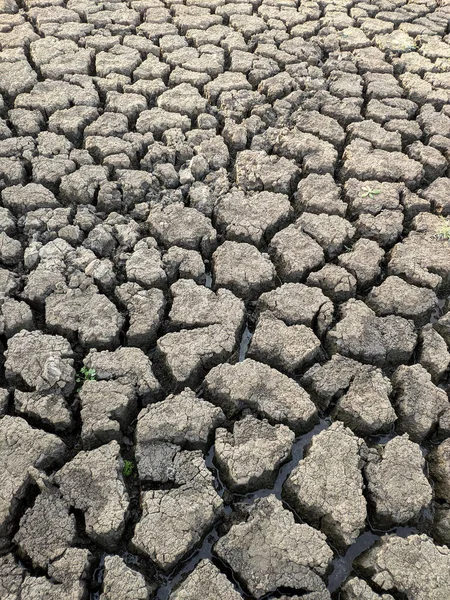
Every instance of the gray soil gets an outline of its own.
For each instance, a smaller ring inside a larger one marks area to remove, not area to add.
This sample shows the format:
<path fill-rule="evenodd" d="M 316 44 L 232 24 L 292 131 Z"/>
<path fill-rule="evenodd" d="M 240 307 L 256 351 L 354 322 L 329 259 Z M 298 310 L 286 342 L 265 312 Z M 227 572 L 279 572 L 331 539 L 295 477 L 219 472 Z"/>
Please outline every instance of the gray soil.
<path fill-rule="evenodd" d="M 450 0 L 0 0 L 0 497 L 0 600 L 450 600 Z"/>

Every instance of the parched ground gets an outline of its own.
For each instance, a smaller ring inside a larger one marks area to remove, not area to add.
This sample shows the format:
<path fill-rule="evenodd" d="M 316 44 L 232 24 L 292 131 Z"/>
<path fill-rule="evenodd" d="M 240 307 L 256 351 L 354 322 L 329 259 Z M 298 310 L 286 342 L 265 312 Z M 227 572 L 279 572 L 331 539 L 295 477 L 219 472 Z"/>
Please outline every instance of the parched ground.
<path fill-rule="evenodd" d="M 6 600 L 450 600 L 450 406 L 448 396 L 450 341 L 450 0 L 0 0 L 0 599 Z"/>

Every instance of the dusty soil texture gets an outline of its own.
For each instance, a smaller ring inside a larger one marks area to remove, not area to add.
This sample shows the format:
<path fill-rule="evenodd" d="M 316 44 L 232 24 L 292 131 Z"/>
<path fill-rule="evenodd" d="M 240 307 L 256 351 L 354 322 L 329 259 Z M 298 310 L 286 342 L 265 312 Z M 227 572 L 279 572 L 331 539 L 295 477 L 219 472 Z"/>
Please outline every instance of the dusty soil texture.
<path fill-rule="evenodd" d="M 0 600 L 450 600 L 450 0 L 0 0 Z"/>

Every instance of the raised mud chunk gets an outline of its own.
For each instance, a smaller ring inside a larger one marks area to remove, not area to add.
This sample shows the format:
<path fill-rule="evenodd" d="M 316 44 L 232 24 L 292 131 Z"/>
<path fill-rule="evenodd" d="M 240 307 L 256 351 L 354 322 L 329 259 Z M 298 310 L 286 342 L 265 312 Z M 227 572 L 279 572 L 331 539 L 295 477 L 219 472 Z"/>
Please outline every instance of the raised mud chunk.
<path fill-rule="evenodd" d="M 126 266 L 125 266 L 127 278 L 129 282 L 135 282 L 146 288 L 155 287 L 163 287 L 166 282 L 166 275 L 164 270 L 160 251 L 157 248 L 156 242 L 152 237 L 138 242 L 134 247 L 132 253 L 130 253 L 126 261 Z"/>
<path fill-rule="evenodd" d="M 227 287 L 239 297 L 246 299 L 256 299 L 260 294 L 273 288 L 275 284 L 275 269 L 268 256 L 259 252 L 259 250 L 250 244 L 226 241 L 215 252 L 212 257 L 214 288 Z"/>
<path fill-rule="evenodd" d="M 337 121 L 316 111 L 306 111 L 302 108 L 299 108 L 292 116 L 294 123 L 295 121 L 296 128 L 303 132 L 312 134 L 321 138 L 327 141 L 336 147 L 341 147 L 345 140 L 345 133 L 343 128 L 339 125 Z"/>
<path fill-rule="evenodd" d="M 193 600 L 200 597 L 204 600 L 242 600 L 242 597 L 227 577 L 208 559 L 203 559 L 196 567 L 186 578 L 170 595 L 169 600 Z"/>
<path fill-rule="evenodd" d="M 46 569 L 49 562 L 52 562 L 62 555 L 64 551 L 74 543 L 76 538 L 76 532 L 75 517 L 69 513 L 69 505 L 60 495 L 56 489 L 44 488 L 35 501 L 33 506 L 27 510 L 21 519 L 19 529 L 14 538 L 14 542 L 18 545 L 20 553 L 30 559 L 34 567 Z"/>
<path fill-rule="evenodd" d="M 342 600 L 394 600 L 390 594 L 379 594 L 373 591 L 371 587 L 362 579 L 352 576 L 344 583 L 341 589 L 341 594 Z"/>
<path fill-rule="evenodd" d="M 51 428 L 56 432 L 68 432 L 73 426 L 74 422 L 72 413 L 67 402 L 60 390 L 54 390 L 46 392 L 40 392 L 36 391 L 30 392 L 23 392 L 17 389 L 14 392 L 14 407 L 19 415 L 27 416 L 40 422 L 41 424 Z"/>
<path fill-rule="evenodd" d="M 296 325 L 286 325 L 282 320 L 278 319 L 269 311 L 264 311 L 260 315 L 247 353 L 248 357 L 263 362 L 291 375 L 299 372 L 310 366 L 321 354 L 321 344 L 319 340 L 311 329 L 302 324 Z"/>
<path fill-rule="evenodd" d="M 222 511 L 222 501 L 214 488 L 212 473 L 207 470 L 201 451 L 179 453 L 174 460 L 177 487 L 173 489 L 144 491 L 141 498 L 142 518 L 136 526 L 132 542 L 136 550 L 153 560 L 161 569 L 168 571 L 173 568 L 178 561 L 202 539 Z"/>
<path fill-rule="evenodd" d="M 357 559 L 357 567 L 378 587 L 387 592 L 391 592 L 394 597 L 399 594 L 415 600 L 439 600 L 450 596 L 450 550 L 445 546 L 437 546 L 427 535 L 409 535 L 403 538 L 394 534 L 385 536 L 372 548 Z M 419 563 L 421 568 L 417 569 Z"/>
<path fill-rule="evenodd" d="M 412 322 L 401 317 L 391 315 L 386 317 L 377 317 L 374 312 L 361 301 L 350 299 L 341 308 L 341 319 L 334 328 L 327 333 L 327 348 L 332 354 L 339 353 L 352 358 L 381 367 L 394 366 L 403 363 L 408 362 L 415 348 L 417 341 L 417 336 Z"/>
<path fill-rule="evenodd" d="M 116 288 L 115 293 L 121 303 L 126 306 L 129 318 L 129 325 L 126 335 L 129 346 L 135 346 L 140 348 L 147 349 L 154 345 L 157 338 L 157 334 L 162 322 L 166 303 L 164 295 L 162 291 L 158 289 L 151 289 L 147 290 L 135 283 L 128 282 Z"/>
<path fill-rule="evenodd" d="M 450 502 L 450 439 L 448 438 L 437 447 L 433 449 L 427 457 L 430 471 L 435 484 L 434 489 L 436 497 L 447 502 Z"/>
<path fill-rule="evenodd" d="M 432 313 L 436 308 L 438 299 L 432 290 L 415 286 L 408 283 L 396 276 L 389 276 L 381 285 L 372 289 L 367 298 L 366 303 L 378 316 L 397 315 L 401 316 L 407 319 L 413 319 L 417 326 L 425 325 L 429 320 Z"/>
<path fill-rule="evenodd" d="M 18 301 L 11 298 L 6 298 L 0 306 L 0 333 L 8 338 L 22 330 L 34 330 L 34 325 L 33 314 L 29 306 L 26 302 Z"/>
<path fill-rule="evenodd" d="M 444 339 L 433 326 L 432 324 L 427 324 L 422 330 L 420 334 L 421 345 L 418 357 L 418 361 L 431 375 L 433 383 L 439 383 L 443 377 L 450 363 L 450 354 L 448 350 L 447 345 Z"/>
<path fill-rule="evenodd" d="M 205 279 L 205 267 L 200 253 L 194 250 L 185 249 L 177 246 L 172 246 L 162 258 L 164 267 L 166 272 L 168 281 L 171 283 L 179 279 L 192 279 L 199 284 Z"/>
<path fill-rule="evenodd" d="M 268 191 L 290 195 L 295 189 L 295 187 L 300 177 L 300 171 L 295 162 L 286 158 L 267 154 L 263 151 L 244 150 L 238 154 L 235 167 L 237 185 L 245 191 Z"/>
<path fill-rule="evenodd" d="M 337 260 L 339 265 L 351 273 L 356 279 L 358 287 L 363 289 L 369 287 L 374 284 L 381 273 L 381 268 L 380 264 L 385 254 L 385 253 L 375 241 L 366 239 L 359 239 L 352 247 L 349 252 L 344 253 L 339 256 Z"/>
<path fill-rule="evenodd" d="M 349 135 L 348 140 L 350 143 L 354 140 L 364 140 L 370 142 L 373 148 L 378 148 L 383 150 L 395 152 L 396 151 L 401 152 L 402 148 L 402 143 L 400 134 L 397 132 L 388 132 L 379 124 L 369 119 L 362 122 L 354 123 L 350 124 L 346 131 Z"/>
<path fill-rule="evenodd" d="M 93 541 L 110 550 L 116 547 L 124 531 L 129 499 L 123 480 L 122 474 L 123 462 L 120 456 L 120 447 L 115 440 L 92 451 L 81 451 L 69 462 L 64 465 L 53 477 L 55 482 L 59 487 L 63 497 L 70 505 L 83 512 L 86 524 L 86 533 Z"/>
<path fill-rule="evenodd" d="M 355 217 L 365 213 L 376 215 L 385 210 L 401 210 L 400 197 L 401 192 L 404 187 L 402 184 L 373 181 L 361 181 L 352 178 L 346 182 L 344 188 L 346 200 L 348 201 L 350 216 Z"/>
<path fill-rule="evenodd" d="M 246 359 L 242 362 L 234 365 L 226 364 L 220 365 L 211 370 L 205 379 L 205 396 L 208 400 L 221 407 L 227 416 L 235 415 L 245 408 L 250 408 L 256 415 L 267 419 L 274 424 L 280 423 L 285 424 L 297 432 L 308 430 L 318 419 L 316 409 L 307 392 L 292 379 L 265 364 L 257 362 L 251 359 Z"/>
<path fill-rule="evenodd" d="M 11 186 L 2 191 L 2 195 L 3 205 L 10 210 L 17 216 L 23 215 L 29 212 L 43 208 L 57 208 L 61 206 L 52 192 L 42 185 L 34 183 L 30 183 L 24 186 Z"/>
<path fill-rule="evenodd" d="M 103 587 L 103 591 L 99 600 L 148 600 L 150 592 L 155 590 L 156 586 L 148 584 L 142 574 L 128 567 L 122 559 L 118 556 L 106 556 L 105 561 Z"/>
<path fill-rule="evenodd" d="M 176 396 L 171 395 L 161 402 L 150 405 L 141 411 L 138 417 L 136 429 L 136 456 L 140 479 L 159 481 L 170 481 L 173 477 L 173 456 L 183 448 L 190 449 L 205 449 L 208 442 L 215 428 L 225 423 L 225 417 L 221 409 L 198 397 L 188 388 Z"/>
<path fill-rule="evenodd" d="M 138 418 L 136 438 L 138 443 L 142 444 L 163 441 L 168 441 L 181 446 L 186 446 L 191 449 L 204 449 L 213 430 L 218 426 L 224 423 L 225 417 L 221 409 L 208 402 L 197 397 L 194 392 L 187 388 L 176 396 L 170 394 L 164 401 L 149 405 L 141 411 Z"/>
<path fill-rule="evenodd" d="M 434 225 L 425 231 L 411 231 L 407 237 L 392 249 L 388 265 L 388 274 L 396 275 L 405 279 L 410 283 L 419 286 L 428 287 L 437 292 L 442 288 L 443 293 L 450 287 L 450 245 L 447 241 L 438 239 L 438 232 L 442 225 L 437 218 Z"/>
<path fill-rule="evenodd" d="M 403 231 L 403 224 L 404 218 L 402 212 L 397 210 L 382 210 L 379 214 L 373 215 L 368 213 L 364 213 L 360 215 L 355 223 L 356 235 L 361 238 L 366 238 L 374 241 L 383 247 L 391 247 L 399 238 Z"/>
<path fill-rule="evenodd" d="M 151 361 L 141 349 L 124 347 L 113 352 L 109 351 L 101 351 L 91 350 L 84 360 L 84 365 L 89 369 L 95 369 L 96 375 L 96 379 L 100 381 L 104 380 L 108 381 L 115 380 L 122 384 L 130 384 L 135 390 L 137 395 L 144 403 L 148 403 L 160 397 L 161 393 L 161 388 L 159 383 L 153 373 Z"/>
<path fill-rule="evenodd" d="M 85 205 L 92 204 L 99 191 L 101 185 L 106 183 L 107 179 L 107 171 L 105 167 L 94 165 L 83 165 L 75 172 L 64 176 L 61 180 L 60 191 L 61 196 L 65 204 L 73 202 Z"/>
<path fill-rule="evenodd" d="M 383 375 L 380 369 L 367 365 L 360 365 L 346 392 L 337 402 L 333 415 L 358 435 L 372 435 L 390 430 L 397 418 L 389 398 L 393 390 L 389 379 Z"/>
<path fill-rule="evenodd" d="M 123 384 L 117 381 L 88 381 L 84 382 L 79 394 L 81 405 L 81 417 L 82 423 L 81 438 L 85 448 L 94 447 L 108 442 L 114 439 L 121 443 L 122 434 L 135 417 L 137 412 L 136 392 L 132 384 Z"/>
<path fill-rule="evenodd" d="M 158 106 L 164 110 L 181 115 L 185 115 L 191 119 L 199 116 L 199 114 L 205 112 L 207 105 L 207 101 L 201 96 L 196 88 L 187 83 L 183 83 L 159 95 L 157 102 Z"/>
<path fill-rule="evenodd" d="M 291 206 L 287 195 L 268 192 L 250 193 L 246 194 L 241 191 L 233 190 L 218 201 L 214 210 L 214 217 L 216 226 L 219 232 L 223 233 L 228 240 L 251 243 L 259 247 L 281 228 L 287 225 L 292 214 Z"/>
<path fill-rule="evenodd" d="M 357 437 L 340 422 L 335 422 L 328 428 L 314 437 L 305 457 L 293 471 L 284 485 L 283 493 L 295 510 L 308 521 L 318 526 L 342 548 L 354 542 L 365 525 L 366 513 L 366 501 L 363 495 L 363 479 L 361 470 L 366 450 L 363 440 Z"/>
<path fill-rule="evenodd" d="M 376 446 L 371 450 L 365 472 L 370 502 L 374 505 L 376 523 L 386 529 L 418 518 L 422 510 L 430 504 L 432 497 L 432 489 L 424 473 L 425 463 L 420 447 L 413 442 L 409 441 L 408 435 L 396 437 L 383 446 Z"/>
<path fill-rule="evenodd" d="M 60 463 L 65 458 L 67 451 L 66 445 L 56 436 L 33 428 L 22 418 L 5 415 L 0 420 L 0 454 L 4 468 L 3 483 L 0 494 L 0 546 L 3 546 L 3 537 L 9 534 L 19 503 L 26 495 L 31 482 L 30 467 L 35 467 L 39 469 L 45 469 Z"/>
<path fill-rule="evenodd" d="M 31 600 L 40 600 L 44 598 L 47 600 L 59 600 L 62 596 L 76 600 L 82 600 L 85 596 L 87 592 L 87 584 L 92 575 L 94 558 L 92 554 L 86 549 L 74 548 L 68 548 L 60 557 L 48 566 L 48 572 L 49 578 L 44 576 L 36 577 L 26 574 L 21 585 L 21 596 Z"/>
<path fill-rule="evenodd" d="M 295 199 L 295 207 L 298 213 L 305 211 L 310 213 L 321 214 L 337 215 L 341 217 L 345 217 L 347 205 L 341 198 L 341 192 L 340 187 L 336 184 L 332 175 L 328 173 L 322 176 L 313 172 L 299 182 Z"/>
<path fill-rule="evenodd" d="M 359 362 L 338 354 L 334 354 L 331 359 L 323 364 L 315 364 L 305 373 L 301 379 L 301 383 L 310 393 L 314 401 L 321 410 L 326 410 L 331 402 L 341 397 L 348 389 L 351 383 L 357 374 L 363 367 Z"/>
<path fill-rule="evenodd" d="M 321 591 L 326 588 L 321 578 L 325 573 L 332 558 L 333 554 L 326 542 L 323 534 L 306 524 L 299 524 L 295 522 L 293 514 L 284 508 L 281 502 L 272 495 L 258 500 L 250 507 L 247 519 L 232 526 L 231 530 L 217 542 L 214 548 L 220 559 L 226 562 L 231 568 L 245 583 L 251 594 L 258 599 L 280 588 L 301 589 L 307 591 Z"/>
<path fill-rule="evenodd" d="M 77 334 L 81 343 L 88 348 L 112 348 L 118 344 L 120 331 L 123 323 L 123 318 L 113 303 L 103 294 L 84 292 L 78 289 L 68 291 L 64 293 L 54 293 L 46 299 L 46 325 L 54 332 L 73 337 Z"/>
<path fill-rule="evenodd" d="M 25 574 L 25 570 L 16 560 L 13 554 L 6 554 L 0 557 L 0 567 L 2 575 L 0 581 L 0 591 L 4 597 L 13 600 L 19 600 L 21 592 L 21 587 Z"/>
<path fill-rule="evenodd" d="M 206 370 L 229 358 L 236 348 L 238 337 L 244 322 L 244 303 L 234 296 L 232 292 L 222 289 L 215 293 L 203 286 L 199 286 L 191 280 L 180 280 L 171 287 L 174 299 L 169 317 L 170 328 L 182 329 L 160 337 L 157 343 L 157 359 L 169 385 L 179 389 L 186 385 L 196 385 L 201 379 Z"/>
<path fill-rule="evenodd" d="M 333 304 L 319 289 L 298 283 L 286 283 L 272 291 L 266 292 L 259 297 L 256 308 L 258 314 L 268 310 L 276 318 L 281 320 L 287 325 L 298 325 L 302 324 L 316 330 L 318 335 L 322 335 L 332 323 L 334 311 Z"/>
<path fill-rule="evenodd" d="M 294 439 L 294 433 L 287 427 L 283 425 L 272 426 L 265 421 L 260 421 L 248 415 L 242 420 L 235 423 L 233 431 L 229 432 L 225 429 L 220 428 L 216 430 L 215 445 L 215 456 L 222 478 L 230 488 L 237 492 L 244 493 L 260 488 L 268 488 L 274 483 L 278 468 L 289 456 Z"/>
<path fill-rule="evenodd" d="M 325 295 L 335 302 L 341 303 L 355 296 L 357 283 L 356 278 L 348 271 L 344 268 L 331 263 L 327 263 L 319 271 L 311 272 L 306 281 L 308 285 L 320 288 Z"/>
<path fill-rule="evenodd" d="M 325 589 L 319 592 L 314 592 L 303 594 L 300 596 L 281 596 L 280 599 L 281 600 L 331 600 L 331 594 Z"/>
<path fill-rule="evenodd" d="M 3 388 L 0 388 L 0 417 L 5 415 L 6 414 L 7 414 L 10 402 L 10 395 L 8 390 Z"/>
<path fill-rule="evenodd" d="M 295 129 L 287 128 L 283 128 L 269 127 L 262 135 L 253 139 L 252 149 L 257 150 L 262 146 L 266 151 L 275 153 L 269 156 L 271 158 L 275 155 L 281 155 L 284 160 L 289 159 L 293 160 L 298 164 L 302 165 L 302 170 L 304 174 L 316 173 L 321 174 L 329 173 L 334 174 L 337 157 L 337 152 L 331 144 L 308 133 L 302 133 Z"/>
<path fill-rule="evenodd" d="M 282 281 L 293 282 L 298 282 L 304 280 L 311 270 L 314 270 L 324 265 L 325 259 L 322 247 L 308 235 L 302 232 L 300 228 L 295 225 L 290 225 L 275 235 L 272 239 L 269 247 L 269 251 L 277 270 L 277 272 Z"/>
<path fill-rule="evenodd" d="M 450 311 L 448 311 L 437 320 L 433 325 L 433 326 L 446 342 L 447 346 L 450 346 Z"/>
<path fill-rule="evenodd" d="M 219 289 L 216 293 L 202 285 L 198 285 L 193 280 L 182 279 L 171 285 L 172 304 L 169 316 L 169 323 L 170 329 L 201 327 L 217 324 L 223 324 L 223 326 L 237 331 L 240 325 L 243 314 L 243 303 L 231 291 L 224 289 Z"/>
<path fill-rule="evenodd" d="M 439 543 L 448 545 L 450 542 L 450 510 L 447 504 L 435 504 L 434 509 L 435 509 L 434 516 L 432 534 L 435 541 Z"/>
<path fill-rule="evenodd" d="M 344 178 L 355 178 L 362 181 L 373 180 L 391 182 L 403 182 L 409 187 L 414 188 L 419 186 L 424 173 L 423 168 L 421 163 L 409 158 L 404 154 L 398 151 L 390 152 L 380 149 L 374 149 L 370 143 L 366 141 L 358 139 L 353 141 L 347 146 L 343 156 L 344 164 L 340 174 Z"/>
<path fill-rule="evenodd" d="M 176 245 L 186 249 L 195 250 L 199 250 L 206 256 L 210 256 L 217 244 L 216 237 L 216 232 L 208 218 L 200 212 L 195 209 L 186 207 L 179 203 L 174 203 L 164 208 L 156 207 L 151 210 L 148 219 L 148 224 L 150 232 L 157 240 L 160 244 L 167 248 Z"/>
<path fill-rule="evenodd" d="M 407 433 L 413 441 L 420 443 L 427 437 L 436 425 L 440 416 L 450 407 L 446 392 L 432 383 L 430 374 L 419 364 L 410 366 L 402 365 L 393 373 L 392 382 L 394 393 L 394 405 L 398 417 L 397 430 L 401 433 Z"/>
<path fill-rule="evenodd" d="M 68 341 L 59 335 L 52 336 L 38 331 L 29 332 L 22 331 L 11 338 L 8 343 L 8 348 L 6 352 L 5 373 L 7 378 L 14 384 L 19 386 L 24 383 L 33 389 L 40 391 L 59 390 L 65 395 L 69 395 L 73 390 L 75 383 L 75 371 L 73 367 L 74 354 Z"/>
<path fill-rule="evenodd" d="M 236 331 L 221 324 L 216 324 L 191 330 L 183 329 L 179 332 L 169 333 L 159 339 L 157 343 L 157 351 L 158 357 L 169 386 L 178 389 L 186 385 L 195 386 L 201 379 L 205 371 L 226 360 L 233 354 L 237 344 Z"/>
<path fill-rule="evenodd" d="M 318 243 L 323 249 L 328 258 L 333 259 L 343 251 L 350 243 L 355 233 L 355 229 L 348 221 L 341 217 L 336 215 L 327 215 L 323 214 L 319 215 L 304 212 L 297 220 L 295 224 L 299 229 L 307 234 Z"/>

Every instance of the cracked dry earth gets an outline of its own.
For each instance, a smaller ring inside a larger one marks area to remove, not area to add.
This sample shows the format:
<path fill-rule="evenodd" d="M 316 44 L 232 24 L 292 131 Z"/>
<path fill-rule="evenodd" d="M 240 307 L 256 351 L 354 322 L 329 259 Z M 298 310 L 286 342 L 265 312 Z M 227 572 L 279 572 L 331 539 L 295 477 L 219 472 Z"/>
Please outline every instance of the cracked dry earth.
<path fill-rule="evenodd" d="M 0 0 L 0 465 L 0 596 L 1 600 L 450 600 L 450 407 L 448 395 L 450 351 L 450 0 Z"/>

